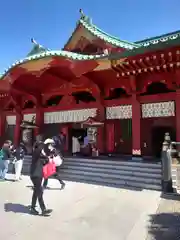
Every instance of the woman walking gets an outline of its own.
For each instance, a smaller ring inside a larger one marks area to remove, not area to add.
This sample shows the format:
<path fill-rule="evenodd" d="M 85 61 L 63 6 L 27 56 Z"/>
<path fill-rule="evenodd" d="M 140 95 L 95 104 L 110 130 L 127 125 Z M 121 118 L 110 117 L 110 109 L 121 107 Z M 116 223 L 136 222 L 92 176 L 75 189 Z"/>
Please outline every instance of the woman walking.
<path fill-rule="evenodd" d="M 32 161 L 30 171 L 30 177 L 32 182 L 34 186 L 33 188 L 33 192 L 31 206 L 30 213 L 34 215 L 39 215 L 39 213 L 36 209 L 36 204 L 37 200 L 38 200 L 42 213 L 43 216 L 47 216 L 53 211 L 50 209 L 46 209 L 43 198 L 43 190 L 42 186 L 43 172 L 43 166 L 49 162 L 49 161 L 48 157 L 44 154 L 44 149 L 43 151 L 44 145 L 43 143 L 39 143 L 36 147 L 33 152 Z"/>
<path fill-rule="evenodd" d="M 47 157 L 52 158 L 55 163 L 56 167 L 56 171 L 54 175 L 53 173 L 53 177 L 57 180 L 58 180 L 61 186 L 60 190 L 61 189 L 62 191 L 65 187 L 65 183 L 61 178 L 60 174 L 61 168 L 61 166 L 63 162 L 63 155 L 62 155 L 60 150 L 56 144 L 56 142 L 52 139 L 46 139 L 44 143 L 44 150 Z M 43 184 L 43 188 L 46 189 L 48 184 L 48 178 L 45 178 Z M 57 148 L 55 147 L 57 146 Z"/>

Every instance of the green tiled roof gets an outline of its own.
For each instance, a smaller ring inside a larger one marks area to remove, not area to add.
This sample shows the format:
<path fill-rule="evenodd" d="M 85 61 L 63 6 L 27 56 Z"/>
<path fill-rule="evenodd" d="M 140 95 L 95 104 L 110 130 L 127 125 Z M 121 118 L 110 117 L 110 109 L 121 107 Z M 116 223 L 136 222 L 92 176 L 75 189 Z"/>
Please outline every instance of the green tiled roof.
<path fill-rule="evenodd" d="M 139 41 L 134 42 L 134 43 L 122 40 L 107 33 L 98 28 L 96 25 L 94 25 L 89 17 L 81 13 L 81 17 L 78 23 L 82 24 L 84 28 L 88 30 L 90 33 L 99 38 L 115 46 L 124 48 L 128 50 L 129 49 L 130 50 L 138 48 L 143 46 L 146 47 L 160 43 L 162 43 L 180 38 L 180 31 L 173 32 L 166 34 L 165 34 L 151 38 L 146 39 Z"/>
<path fill-rule="evenodd" d="M 45 48 L 42 46 L 38 44 L 34 46 L 32 50 L 28 53 L 27 57 L 37 54 L 41 54 L 41 53 L 49 51 L 49 49 Z"/>
<path fill-rule="evenodd" d="M 30 52 L 25 58 L 15 62 L 5 70 L 3 74 L 0 74 L 0 79 L 4 79 L 3 78 L 11 68 L 12 68 L 23 63 L 47 57 L 62 57 L 70 59 L 79 61 L 84 60 L 94 60 L 98 59 L 107 58 L 107 57 L 111 60 L 116 59 L 120 59 L 125 57 L 134 56 L 138 54 L 142 54 L 146 52 L 151 51 L 162 49 L 167 47 L 180 45 L 180 31 L 178 31 L 147 39 L 133 43 L 127 42 L 128 41 L 123 41 L 104 32 L 91 23 L 91 21 L 86 15 L 82 15 L 78 23 L 82 24 L 84 28 L 88 30 L 92 34 L 105 41 L 115 46 L 127 49 L 121 53 L 116 53 L 93 55 L 87 55 L 61 50 L 53 51 L 40 45 L 33 40 L 31 40 L 34 44 L 33 48 Z"/>
<path fill-rule="evenodd" d="M 42 53 L 50 51 L 50 49 L 46 48 L 35 41 L 33 37 L 31 40 L 32 44 L 33 42 L 33 47 L 31 51 L 27 54 L 27 57 L 29 57 L 33 55 L 42 54 Z"/>
<path fill-rule="evenodd" d="M 139 41 L 135 42 L 136 44 L 140 44 L 142 46 L 148 46 L 160 43 L 162 43 L 173 40 L 180 38 L 180 31 L 176 31 L 174 32 L 170 32 L 172 33 L 165 34 L 151 38 L 149 38 Z"/>
<path fill-rule="evenodd" d="M 31 61 L 41 59 L 47 57 L 62 57 L 67 58 L 73 60 L 81 61 L 82 60 L 94 60 L 103 58 L 107 57 L 107 54 L 92 55 L 88 55 L 80 54 L 72 52 L 60 50 L 54 51 L 46 50 L 45 48 L 44 52 L 41 48 L 42 51 L 40 52 L 31 52 L 33 51 L 29 52 L 32 54 L 28 54 L 28 56 L 21 60 L 17 61 L 7 68 L 1 76 L 0 74 L 0 78 L 3 78 L 10 69 L 18 65 Z M 35 50 L 39 50 L 38 48 Z"/>
<path fill-rule="evenodd" d="M 135 56 L 136 55 L 143 54 L 147 52 L 157 51 L 158 50 L 162 50 L 166 48 L 176 46 L 180 46 L 180 37 L 173 39 L 170 40 L 172 41 L 165 41 L 159 42 L 155 44 L 146 45 L 142 45 L 141 47 L 131 50 L 127 50 L 122 52 L 123 53 L 114 53 L 109 56 L 109 59 L 113 60 L 129 57 Z"/>
<path fill-rule="evenodd" d="M 115 37 L 108 34 L 97 27 L 96 25 L 92 24 L 89 18 L 85 16 L 83 16 L 79 21 L 79 23 L 83 25 L 83 27 L 89 31 L 90 33 L 99 38 L 115 46 L 127 49 L 131 49 L 139 47 L 140 45 L 136 43 L 131 43 L 127 41 L 121 40 Z"/>

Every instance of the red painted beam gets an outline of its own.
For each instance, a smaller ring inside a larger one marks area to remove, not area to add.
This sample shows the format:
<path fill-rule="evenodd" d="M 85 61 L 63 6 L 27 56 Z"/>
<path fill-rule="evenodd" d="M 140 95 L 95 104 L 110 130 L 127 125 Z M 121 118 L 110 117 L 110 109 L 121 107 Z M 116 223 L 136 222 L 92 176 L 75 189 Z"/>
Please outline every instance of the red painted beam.
<path fill-rule="evenodd" d="M 97 61 L 93 60 L 85 60 L 83 61 L 75 61 L 72 63 L 70 68 L 73 73 L 74 73 L 76 77 L 80 77 L 82 75 L 94 70 L 98 65 Z"/>
<path fill-rule="evenodd" d="M 5 93 L 7 92 L 8 93 L 10 89 L 11 86 L 9 82 L 5 80 L 0 80 L 0 92 Z"/>

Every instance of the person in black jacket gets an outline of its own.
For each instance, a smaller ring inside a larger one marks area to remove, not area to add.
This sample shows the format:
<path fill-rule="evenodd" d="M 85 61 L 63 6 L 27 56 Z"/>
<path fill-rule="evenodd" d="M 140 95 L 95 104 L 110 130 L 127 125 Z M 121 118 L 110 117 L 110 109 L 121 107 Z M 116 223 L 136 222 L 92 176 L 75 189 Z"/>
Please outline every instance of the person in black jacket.
<path fill-rule="evenodd" d="M 37 200 L 38 200 L 42 213 L 43 216 L 45 216 L 49 215 L 52 211 L 51 209 L 46 209 L 43 198 L 42 180 L 43 178 L 43 166 L 49 162 L 47 161 L 49 161 L 47 156 L 43 154 L 44 150 L 43 152 L 44 145 L 43 143 L 39 143 L 39 145 L 34 149 L 32 157 L 32 161 L 30 171 L 30 177 L 33 184 L 34 185 L 33 190 L 32 200 L 30 212 L 34 215 L 38 215 L 39 213 L 36 209 L 36 204 Z"/>

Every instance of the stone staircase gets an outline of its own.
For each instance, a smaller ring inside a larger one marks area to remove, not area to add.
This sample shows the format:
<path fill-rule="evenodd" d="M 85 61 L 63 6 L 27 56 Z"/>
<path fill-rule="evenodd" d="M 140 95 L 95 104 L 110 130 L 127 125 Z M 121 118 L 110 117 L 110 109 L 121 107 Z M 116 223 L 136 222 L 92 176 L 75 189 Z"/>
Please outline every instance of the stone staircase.
<path fill-rule="evenodd" d="M 102 185 L 118 187 L 129 188 L 148 189 L 157 190 L 161 190 L 161 164 L 155 163 L 146 163 L 137 161 L 125 161 L 119 160 L 121 161 L 110 159 L 95 159 L 69 158 L 65 158 L 61 171 L 62 179 L 70 181 L 83 182 Z M 31 158 L 30 156 L 26 156 L 24 163 L 23 170 L 24 175 L 29 173 L 29 169 Z M 12 166 L 10 166 L 10 171 L 12 171 Z"/>

